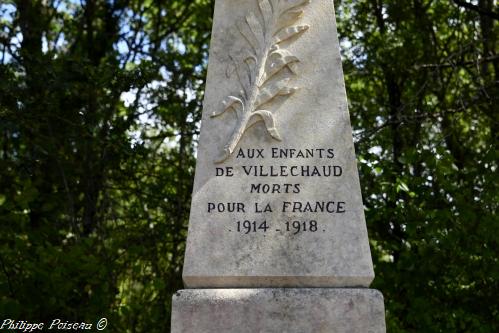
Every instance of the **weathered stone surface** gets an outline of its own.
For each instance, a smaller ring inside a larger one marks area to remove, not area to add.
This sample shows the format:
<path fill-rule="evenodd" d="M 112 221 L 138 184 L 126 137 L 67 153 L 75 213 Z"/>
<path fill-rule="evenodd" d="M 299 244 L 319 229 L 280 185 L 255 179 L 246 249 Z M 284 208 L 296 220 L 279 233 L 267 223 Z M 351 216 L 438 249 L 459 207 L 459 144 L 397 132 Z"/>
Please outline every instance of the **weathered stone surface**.
<path fill-rule="evenodd" d="M 332 0 L 315 0 L 310 2 L 298 0 L 217 0 L 216 4 L 201 131 L 183 276 L 187 288 L 234 287 L 341 287 L 368 286 L 374 277 L 364 216 L 337 37 Z"/>
<path fill-rule="evenodd" d="M 172 333 L 222 333 L 226 332 L 237 333 L 275 332 L 298 333 L 314 332 L 335 333 L 385 333 L 383 296 L 377 290 L 367 289 L 331 289 L 314 288 L 310 289 L 211 289 L 181 290 L 173 298 Z"/>

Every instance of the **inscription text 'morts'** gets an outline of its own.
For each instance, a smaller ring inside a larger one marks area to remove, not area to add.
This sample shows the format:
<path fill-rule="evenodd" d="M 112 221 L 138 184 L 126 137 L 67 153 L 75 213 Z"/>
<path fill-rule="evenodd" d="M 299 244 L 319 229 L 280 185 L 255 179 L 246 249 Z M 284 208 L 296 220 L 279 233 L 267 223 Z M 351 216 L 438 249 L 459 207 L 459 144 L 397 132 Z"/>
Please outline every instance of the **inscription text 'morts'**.
<path fill-rule="evenodd" d="M 300 193 L 301 188 L 301 184 L 265 184 L 260 183 L 256 184 L 250 184 L 250 193 L 279 194 L 283 193 L 287 194 L 292 193 L 296 194 Z"/>

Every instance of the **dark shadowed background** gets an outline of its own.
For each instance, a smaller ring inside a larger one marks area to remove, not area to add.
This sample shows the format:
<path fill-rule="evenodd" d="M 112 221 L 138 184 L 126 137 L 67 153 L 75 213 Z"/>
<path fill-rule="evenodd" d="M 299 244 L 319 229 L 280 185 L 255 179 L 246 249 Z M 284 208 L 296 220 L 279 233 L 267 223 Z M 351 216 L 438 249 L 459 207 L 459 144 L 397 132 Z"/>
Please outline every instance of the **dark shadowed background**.
<path fill-rule="evenodd" d="M 168 332 L 172 292 L 182 288 L 181 274 L 210 35 L 213 0 L 0 0 L 0 321 L 8 318 L 38 322 L 58 318 L 73 322 L 109 318 L 109 332 Z M 499 221 L 495 214 L 498 206 L 499 60 L 499 6 L 496 0 L 344 0 L 335 2 L 347 89 L 376 278 L 372 286 L 383 291 L 389 332 L 462 332 L 485 333 L 499 331 Z"/>

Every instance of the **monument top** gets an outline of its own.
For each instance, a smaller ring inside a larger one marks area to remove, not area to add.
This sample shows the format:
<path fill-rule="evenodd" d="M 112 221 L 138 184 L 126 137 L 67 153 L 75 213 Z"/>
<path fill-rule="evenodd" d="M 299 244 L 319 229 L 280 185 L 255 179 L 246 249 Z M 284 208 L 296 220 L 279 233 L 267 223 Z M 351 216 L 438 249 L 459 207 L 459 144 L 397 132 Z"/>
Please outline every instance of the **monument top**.
<path fill-rule="evenodd" d="M 217 0 L 216 2 L 206 90 L 183 276 L 186 287 L 337 287 L 368 286 L 374 277 L 365 223 L 337 37 L 332 0 Z"/>

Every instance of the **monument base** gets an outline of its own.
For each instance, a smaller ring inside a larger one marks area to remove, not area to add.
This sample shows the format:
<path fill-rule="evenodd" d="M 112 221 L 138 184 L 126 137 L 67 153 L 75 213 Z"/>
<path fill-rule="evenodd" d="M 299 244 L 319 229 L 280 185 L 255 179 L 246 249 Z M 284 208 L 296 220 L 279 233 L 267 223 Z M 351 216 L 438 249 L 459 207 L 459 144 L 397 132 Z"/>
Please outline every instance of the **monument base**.
<path fill-rule="evenodd" d="M 386 333 L 383 297 L 379 291 L 371 289 L 313 288 L 280 289 L 266 288 L 260 289 L 191 289 L 178 291 L 173 298 L 172 321 L 172 333 L 253 333 L 257 332 L 296 333 L 312 332 L 337 333 Z"/>

